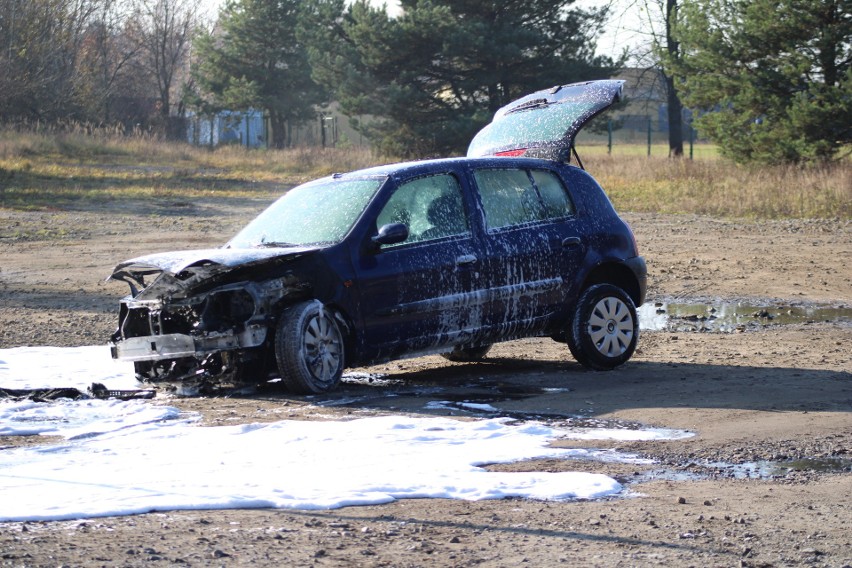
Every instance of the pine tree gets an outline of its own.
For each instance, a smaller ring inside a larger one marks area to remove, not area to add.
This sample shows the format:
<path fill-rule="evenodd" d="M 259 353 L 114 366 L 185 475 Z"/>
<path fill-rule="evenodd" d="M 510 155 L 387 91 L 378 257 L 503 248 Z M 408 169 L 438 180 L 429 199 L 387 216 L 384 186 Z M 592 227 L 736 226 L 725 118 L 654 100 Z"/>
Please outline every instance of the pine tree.
<path fill-rule="evenodd" d="M 527 93 L 547 86 L 609 76 L 616 64 L 608 58 L 596 57 L 593 33 L 605 16 L 605 10 L 582 11 L 570 8 L 573 0 L 430 0 L 402 0 L 402 15 L 396 19 L 360 0 L 349 6 L 333 25 L 308 26 L 315 77 L 334 92 L 345 112 L 353 116 L 372 115 L 382 118 L 359 126 L 386 152 L 402 156 L 444 155 L 464 152 L 469 141 L 498 108 Z M 314 0 L 327 9 L 325 23 L 334 5 L 343 6 L 338 0 Z"/>
<path fill-rule="evenodd" d="M 297 38 L 297 30 L 301 24 L 302 4 L 299 0 L 230 0 L 222 7 L 216 30 L 198 40 L 199 64 L 194 73 L 201 95 L 195 105 L 209 113 L 224 109 L 236 110 L 261 109 L 268 115 L 271 125 L 271 145 L 281 148 L 290 144 L 290 127 L 314 118 L 316 105 L 326 101 L 325 91 L 312 78 L 306 48 Z"/>
<path fill-rule="evenodd" d="M 852 0 L 697 0 L 681 6 L 679 27 L 675 32 L 681 44 L 681 56 L 674 68 L 685 105 L 705 113 L 694 122 L 699 130 L 718 144 L 723 154 L 740 162 L 786 162 L 823 161 L 835 157 L 852 139 Z"/>

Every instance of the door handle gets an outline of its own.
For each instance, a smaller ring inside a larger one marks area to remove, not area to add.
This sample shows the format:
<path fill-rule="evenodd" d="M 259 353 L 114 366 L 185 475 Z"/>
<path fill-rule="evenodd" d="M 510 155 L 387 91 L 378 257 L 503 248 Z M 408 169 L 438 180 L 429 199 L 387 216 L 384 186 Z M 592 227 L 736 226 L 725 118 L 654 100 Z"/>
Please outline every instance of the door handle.
<path fill-rule="evenodd" d="M 567 237 L 561 241 L 562 247 L 567 248 L 579 246 L 583 243 L 579 237 Z"/>
<path fill-rule="evenodd" d="M 476 263 L 478 259 L 472 254 L 462 255 L 456 258 L 456 266 L 470 265 Z"/>

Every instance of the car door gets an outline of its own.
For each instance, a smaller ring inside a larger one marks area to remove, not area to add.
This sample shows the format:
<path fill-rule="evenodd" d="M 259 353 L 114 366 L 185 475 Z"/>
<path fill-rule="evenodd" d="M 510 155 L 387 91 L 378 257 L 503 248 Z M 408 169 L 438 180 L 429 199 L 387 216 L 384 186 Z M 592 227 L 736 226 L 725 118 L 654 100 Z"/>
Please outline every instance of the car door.
<path fill-rule="evenodd" d="M 546 329 L 554 314 L 564 309 L 568 300 L 575 292 L 575 275 L 586 246 L 577 224 L 574 205 L 557 170 L 542 166 L 517 166 L 507 164 L 504 168 L 493 165 L 474 169 L 473 174 L 485 220 L 483 267 L 489 299 L 485 320 L 492 331 L 500 337 L 528 335 L 532 331 Z"/>
<path fill-rule="evenodd" d="M 375 230 L 393 223 L 403 223 L 408 229 L 408 236 L 404 241 L 380 247 L 360 255 L 355 265 L 361 297 L 360 315 L 362 319 L 361 350 L 370 360 L 384 360 L 405 355 L 435 352 L 467 340 L 479 332 L 484 298 L 478 293 L 480 245 L 474 237 L 469 214 L 469 203 L 459 177 L 451 172 L 417 177 L 400 183 L 376 217 Z"/>

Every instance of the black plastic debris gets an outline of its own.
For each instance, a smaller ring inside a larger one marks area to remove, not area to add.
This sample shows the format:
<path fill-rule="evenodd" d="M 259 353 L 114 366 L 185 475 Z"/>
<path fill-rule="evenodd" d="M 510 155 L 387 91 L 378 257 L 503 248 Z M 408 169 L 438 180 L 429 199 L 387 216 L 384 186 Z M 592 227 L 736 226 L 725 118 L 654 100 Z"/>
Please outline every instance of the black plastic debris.
<path fill-rule="evenodd" d="M 112 398 L 121 400 L 148 399 L 153 399 L 157 393 L 153 390 L 120 390 L 110 389 L 100 383 L 94 383 L 88 388 L 86 393 L 76 388 L 47 388 L 25 389 L 14 389 L 0 388 L 0 399 L 31 400 L 38 402 L 48 402 L 60 399 L 80 400 L 93 398 L 98 399 L 108 399 Z"/>
<path fill-rule="evenodd" d="M 91 398 L 86 394 L 75 388 L 51 388 L 29 389 L 12 389 L 0 388 L 0 398 L 9 398 L 17 400 L 21 400 L 28 399 L 37 402 L 47 402 L 63 398 L 75 400 Z"/>
<path fill-rule="evenodd" d="M 109 389 L 104 385 L 100 383 L 92 383 L 91 387 L 87 389 L 93 398 L 104 399 L 113 398 L 122 400 L 143 399 L 150 399 L 154 398 L 156 394 L 155 390 L 151 389 L 139 390 L 121 390 Z"/>

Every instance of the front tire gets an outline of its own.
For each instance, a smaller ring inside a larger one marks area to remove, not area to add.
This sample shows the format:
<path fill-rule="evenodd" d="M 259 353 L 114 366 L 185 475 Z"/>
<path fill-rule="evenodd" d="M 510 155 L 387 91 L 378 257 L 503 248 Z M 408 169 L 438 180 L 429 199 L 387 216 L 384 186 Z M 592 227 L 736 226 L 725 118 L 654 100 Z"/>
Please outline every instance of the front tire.
<path fill-rule="evenodd" d="M 275 338 L 275 356 L 282 380 L 290 392 L 302 394 L 317 394 L 330 391 L 338 385 L 344 368 L 344 344 L 343 337 L 332 313 L 317 300 L 294 305 L 284 310 L 278 322 Z"/>
<path fill-rule="evenodd" d="M 568 345 L 572 354 L 579 363 L 594 370 L 610 370 L 626 362 L 634 352 L 639 338 L 639 326 L 637 314 L 633 301 L 622 289 L 610 284 L 597 284 L 586 289 L 580 296 L 568 330 Z"/>

